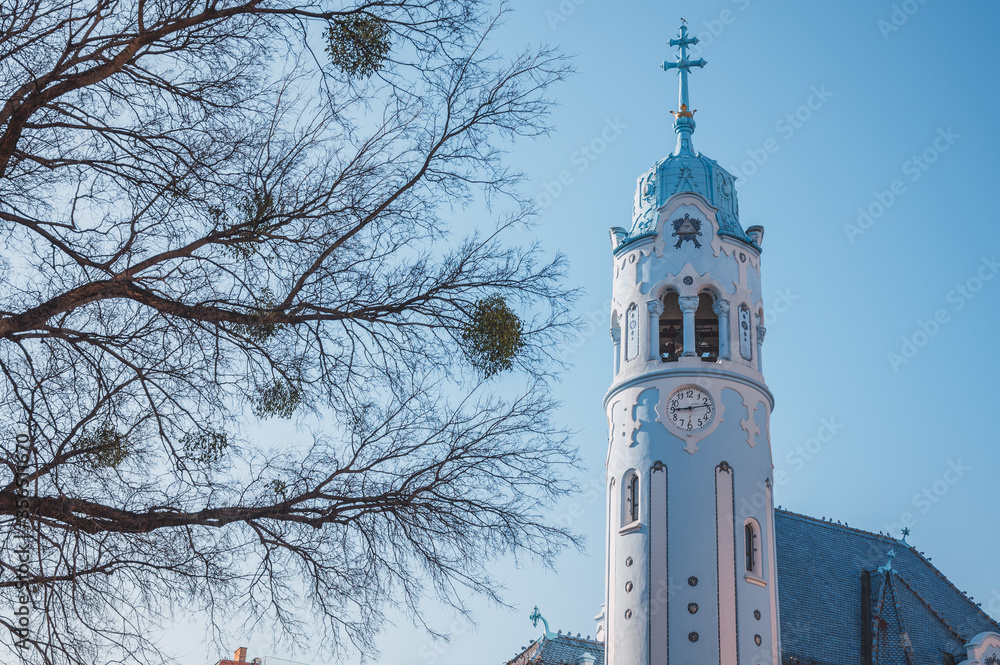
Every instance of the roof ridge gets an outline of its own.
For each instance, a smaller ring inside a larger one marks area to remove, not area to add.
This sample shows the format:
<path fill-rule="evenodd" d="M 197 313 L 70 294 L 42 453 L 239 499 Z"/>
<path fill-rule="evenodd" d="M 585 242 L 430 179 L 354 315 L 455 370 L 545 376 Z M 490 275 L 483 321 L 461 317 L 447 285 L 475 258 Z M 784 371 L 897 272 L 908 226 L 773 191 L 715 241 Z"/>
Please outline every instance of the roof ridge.
<path fill-rule="evenodd" d="M 961 633 L 946 620 L 924 597 L 911 586 L 909 582 L 898 573 L 898 571 L 893 571 L 896 577 L 913 595 L 917 597 L 926 608 L 960 640 L 964 643 L 969 641 L 963 637 Z"/>
<path fill-rule="evenodd" d="M 554 639 L 563 638 L 567 638 L 575 641 L 584 642 L 590 644 L 601 644 L 595 639 L 590 639 L 582 637 L 565 634 L 558 634 Z"/>
<path fill-rule="evenodd" d="M 911 545 L 909 549 L 921 559 L 942 579 L 965 599 L 974 608 L 1000 631 L 1000 622 L 999 622 L 983 610 L 980 604 L 978 604 L 963 591 L 961 590 L 949 579 L 925 556 Z"/>
<path fill-rule="evenodd" d="M 882 540 L 894 545 L 899 544 L 903 544 L 901 540 L 896 539 L 891 536 L 873 532 L 839 523 L 832 522 L 782 508 L 776 508 L 775 513 L 783 513 L 792 517 L 796 517 L 829 527 L 833 528 L 849 530 Z"/>

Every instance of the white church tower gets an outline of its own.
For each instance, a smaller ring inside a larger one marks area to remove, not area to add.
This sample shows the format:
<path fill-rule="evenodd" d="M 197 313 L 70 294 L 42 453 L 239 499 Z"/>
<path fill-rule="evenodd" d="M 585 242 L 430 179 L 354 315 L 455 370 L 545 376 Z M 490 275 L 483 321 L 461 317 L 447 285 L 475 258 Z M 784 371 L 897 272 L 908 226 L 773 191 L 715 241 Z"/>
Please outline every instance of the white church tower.
<path fill-rule="evenodd" d="M 741 228 L 733 176 L 693 148 L 694 112 L 687 97 L 690 68 L 705 66 L 705 60 L 688 60 L 688 47 L 698 42 L 681 26 L 679 37 L 669 42 L 680 51 L 676 62 L 663 63 L 664 70 L 677 69 L 680 80 L 679 110 L 674 114 L 677 148 L 638 179 L 631 229 L 611 228 L 614 282 L 611 318 L 615 357 L 613 381 L 604 402 L 611 433 L 607 463 L 608 514 L 605 607 L 599 631 L 605 641 L 607 665 L 765 665 L 780 665 L 769 417 L 774 400 L 762 377 L 761 347 L 764 337 L 760 266 L 762 227 Z"/>

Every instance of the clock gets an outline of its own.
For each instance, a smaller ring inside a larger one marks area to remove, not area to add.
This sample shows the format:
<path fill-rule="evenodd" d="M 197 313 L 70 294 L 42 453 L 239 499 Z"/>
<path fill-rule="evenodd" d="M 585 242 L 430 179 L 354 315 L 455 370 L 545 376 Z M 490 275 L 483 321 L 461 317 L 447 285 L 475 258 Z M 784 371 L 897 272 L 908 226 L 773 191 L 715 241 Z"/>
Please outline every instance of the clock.
<path fill-rule="evenodd" d="M 673 427 L 683 432 L 697 432 L 707 427 L 712 421 L 715 414 L 714 401 L 708 392 L 697 386 L 686 386 L 678 389 L 669 396 L 666 406 L 666 421 Z"/>

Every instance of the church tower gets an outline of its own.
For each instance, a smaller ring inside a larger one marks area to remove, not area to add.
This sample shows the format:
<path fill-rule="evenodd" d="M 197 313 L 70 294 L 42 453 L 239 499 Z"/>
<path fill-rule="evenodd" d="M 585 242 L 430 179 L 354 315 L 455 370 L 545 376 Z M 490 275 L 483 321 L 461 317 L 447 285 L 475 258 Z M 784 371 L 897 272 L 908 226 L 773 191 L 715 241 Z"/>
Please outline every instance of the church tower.
<path fill-rule="evenodd" d="M 604 636 L 607 665 L 664 665 L 668 664 L 780 665 L 769 417 L 774 400 L 762 377 L 761 347 L 764 337 L 760 266 L 762 226 L 741 227 L 733 175 L 694 149 L 695 111 L 689 106 L 688 75 L 706 62 L 688 59 L 688 47 L 699 42 L 682 27 L 670 46 L 680 49 L 676 62 L 664 62 L 664 70 L 679 70 L 679 110 L 673 114 L 677 148 L 638 178 L 631 229 L 611 228 L 613 255 L 612 337 L 614 344 L 614 378 L 604 401 L 611 433 L 607 463 L 606 603 L 599 631 Z"/>

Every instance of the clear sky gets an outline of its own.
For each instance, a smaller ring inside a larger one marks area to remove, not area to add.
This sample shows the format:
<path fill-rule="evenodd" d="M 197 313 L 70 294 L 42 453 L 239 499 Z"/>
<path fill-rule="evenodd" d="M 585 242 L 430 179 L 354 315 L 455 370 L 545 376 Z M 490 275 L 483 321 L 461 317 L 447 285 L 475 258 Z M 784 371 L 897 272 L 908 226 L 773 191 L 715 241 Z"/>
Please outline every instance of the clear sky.
<path fill-rule="evenodd" d="M 560 104 L 553 118 L 557 131 L 551 138 L 519 145 L 513 161 L 530 176 L 526 186 L 545 206 L 533 235 L 546 249 L 568 254 L 571 280 L 586 290 L 578 312 L 590 324 L 566 355 L 573 365 L 555 388 L 564 405 L 557 418 L 572 427 L 588 468 L 579 479 L 584 492 L 554 513 L 590 539 L 586 553 L 567 552 L 551 571 L 532 561 L 497 566 L 511 610 L 473 600 L 475 626 L 429 605 L 425 617 L 435 628 L 456 634 L 450 645 L 433 641 L 403 618 L 381 641 L 384 665 L 499 665 L 540 633 L 527 618 L 536 603 L 553 628 L 593 635 L 603 592 L 603 466 L 608 438 L 601 402 L 611 378 L 611 344 L 607 329 L 611 284 L 609 226 L 629 226 L 636 177 L 675 146 L 669 110 L 676 110 L 677 76 L 658 67 L 674 54 L 667 44 L 683 16 L 703 42 L 694 52 L 710 64 L 691 76 L 691 105 L 698 110 L 694 147 L 739 176 L 741 224 L 765 226 L 762 267 L 768 333 L 763 349 L 764 374 L 777 402 L 770 425 L 779 504 L 788 509 L 898 536 L 899 523 L 909 514 L 913 543 L 958 586 L 1000 619 L 1000 448 L 997 444 L 1000 299 L 1000 255 L 995 158 L 1000 144 L 997 128 L 1000 4 L 983 0 L 844 0 L 833 2 L 710 0 L 691 2 L 580 0 L 512 0 L 513 12 L 496 43 L 506 51 L 546 41 L 575 56 L 576 76 L 553 91 Z M 234 642 L 251 645 L 251 656 L 273 653 L 263 635 L 233 636 Z M 561 171 L 568 171 L 570 183 L 555 194 Z"/>

